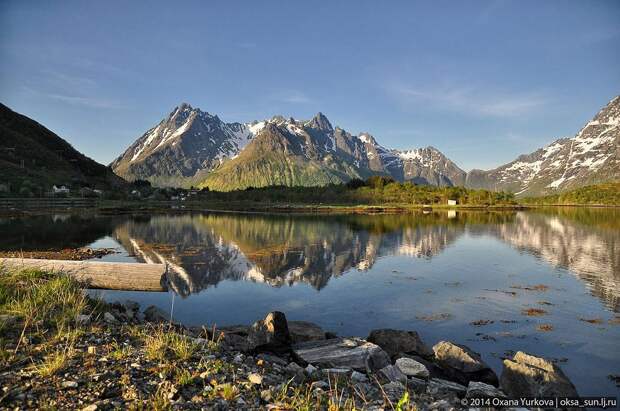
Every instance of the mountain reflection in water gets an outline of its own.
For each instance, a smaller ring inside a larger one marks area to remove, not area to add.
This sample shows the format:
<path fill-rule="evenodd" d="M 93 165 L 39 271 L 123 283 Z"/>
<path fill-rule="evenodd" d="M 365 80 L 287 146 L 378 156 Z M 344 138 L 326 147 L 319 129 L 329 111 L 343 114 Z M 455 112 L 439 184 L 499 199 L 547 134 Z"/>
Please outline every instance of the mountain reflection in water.
<path fill-rule="evenodd" d="M 199 292 L 224 280 L 263 282 L 276 287 L 306 283 L 319 290 L 326 286 L 332 276 L 337 277 L 352 269 L 368 270 L 383 256 L 401 255 L 419 258 L 429 258 L 440 253 L 465 234 L 476 236 L 492 236 L 521 251 L 531 254 L 552 265 L 569 270 L 583 280 L 592 293 L 603 301 L 612 310 L 619 312 L 620 280 L 620 213 L 616 210 L 578 209 L 562 209 L 550 211 L 432 213 L 428 214 L 317 216 L 238 214 L 196 214 L 155 216 L 149 219 L 130 219 L 115 226 L 112 236 L 141 261 L 168 264 L 171 272 L 168 280 L 172 289 L 183 296 Z"/>

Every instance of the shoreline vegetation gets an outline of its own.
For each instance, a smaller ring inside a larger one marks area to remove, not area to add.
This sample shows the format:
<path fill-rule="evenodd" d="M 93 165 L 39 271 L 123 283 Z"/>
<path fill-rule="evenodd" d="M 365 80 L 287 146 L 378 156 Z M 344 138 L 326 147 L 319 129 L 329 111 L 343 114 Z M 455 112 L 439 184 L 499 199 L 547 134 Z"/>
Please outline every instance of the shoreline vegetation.
<path fill-rule="evenodd" d="M 446 341 L 428 347 L 417 332 L 385 329 L 372 331 L 367 338 L 340 337 L 321 329 L 318 325 L 301 321 L 287 321 L 285 313 L 273 312 L 250 326 L 217 327 L 213 326 L 185 327 L 172 321 L 166 313 L 153 306 L 142 311 L 137 303 L 129 301 L 108 304 L 87 294 L 82 285 L 67 275 L 36 270 L 8 270 L 0 266 L 0 407 L 15 408 L 105 410 L 112 409 L 153 410 L 190 409 L 369 410 L 415 410 L 460 408 L 474 398 L 534 396 L 543 389 L 546 396 L 577 396 L 575 388 L 558 366 L 550 361 L 520 352 L 504 360 L 501 376 L 496 375 L 480 356 L 463 345 Z"/>
<path fill-rule="evenodd" d="M 421 210 L 509 210 L 548 207 L 620 207 L 620 182 L 593 185 L 550 196 L 519 199 L 510 193 L 481 190 L 471 190 L 460 187 L 439 187 L 396 182 L 388 177 L 372 177 L 367 180 L 352 180 L 346 184 L 331 185 L 320 187 L 294 187 L 276 186 L 225 192 L 163 188 L 155 188 L 145 181 L 134 182 L 134 189 L 127 193 L 119 192 L 105 193 L 100 197 L 80 197 L 22 198 L 0 197 L 0 214 L 18 214 L 25 210 L 52 209 L 94 208 L 104 213 L 118 213 L 172 209 L 192 211 L 271 212 L 298 213 L 403 213 Z"/>

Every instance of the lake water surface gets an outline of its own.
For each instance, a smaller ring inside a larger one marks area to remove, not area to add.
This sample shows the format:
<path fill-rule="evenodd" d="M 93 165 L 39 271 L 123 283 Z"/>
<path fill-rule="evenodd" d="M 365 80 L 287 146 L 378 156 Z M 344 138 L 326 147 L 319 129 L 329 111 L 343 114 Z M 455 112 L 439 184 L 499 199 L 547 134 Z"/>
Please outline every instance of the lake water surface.
<path fill-rule="evenodd" d="M 391 215 L 279 215 L 216 213 L 195 213 L 143 216 L 59 215 L 0 219 L 0 249 L 25 250 L 83 246 L 116 247 L 120 252 L 103 258 L 110 261 L 166 262 L 173 271 L 170 293 L 152 293 L 96 291 L 109 301 L 131 299 L 145 306 L 153 304 L 173 313 L 175 319 L 189 325 L 211 324 L 226 325 L 251 323 L 273 310 L 284 311 L 289 319 L 312 321 L 340 335 L 366 336 L 374 328 L 416 329 L 430 346 L 443 339 L 471 346 L 500 374 L 502 357 L 519 350 L 557 360 L 582 395 L 620 395 L 620 391 L 608 376 L 620 374 L 620 210 L 616 209 L 563 209 L 509 212 L 446 212 Z M 544 310 L 537 316 L 526 315 L 528 309 Z"/>

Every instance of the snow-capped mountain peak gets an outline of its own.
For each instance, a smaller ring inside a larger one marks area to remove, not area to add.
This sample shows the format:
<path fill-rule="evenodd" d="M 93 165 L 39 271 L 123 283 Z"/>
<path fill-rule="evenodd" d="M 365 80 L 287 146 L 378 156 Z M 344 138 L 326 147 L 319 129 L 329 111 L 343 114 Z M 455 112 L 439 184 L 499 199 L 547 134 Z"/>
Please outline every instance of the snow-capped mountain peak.
<path fill-rule="evenodd" d="M 474 170 L 467 175 L 467 186 L 475 188 L 487 188 L 514 192 L 518 195 L 529 195 L 548 194 L 578 186 L 620 178 L 620 99 L 617 97 L 612 100 L 572 138 L 561 138 L 546 146 L 526 155 L 519 156 L 516 160 L 490 171 Z"/>

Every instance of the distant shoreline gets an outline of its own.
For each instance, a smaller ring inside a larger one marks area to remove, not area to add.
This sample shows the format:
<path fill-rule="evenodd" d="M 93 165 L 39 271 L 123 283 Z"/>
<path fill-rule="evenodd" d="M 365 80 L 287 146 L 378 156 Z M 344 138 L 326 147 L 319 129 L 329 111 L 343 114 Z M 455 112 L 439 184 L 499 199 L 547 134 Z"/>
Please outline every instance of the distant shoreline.
<path fill-rule="evenodd" d="M 275 203 L 228 202 L 194 201 L 183 202 L 177 201 L 104 201 L 89 203 L 82 203 L 79 198 L 74 206 L 68 204 L 66 198 L 60 201 L 45 199 L 37 205 L 37 199 L 28 198 L 24 199 L 11 199 L 18 203 L 24 203 L 23 207 L 7 207 L 0 203 L 0 216 L 20 216 L 51 212 L 66 212 L 95 211 L 107 214 L 149 213 L 174 212 L 262 213 L 297 214 L 399 214 L 430 211 L 518 211 L 538 209 L 565 208 L 594 208 L 607 209 L 620 208 L 620 205 L 598 204 L 525 204 L 503 205 L 459 205 L 455 206 L 443 205 L 399 204 L 369 205 Z"/>

